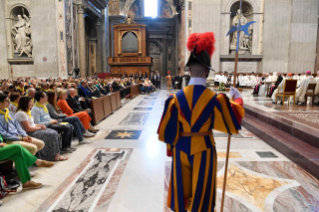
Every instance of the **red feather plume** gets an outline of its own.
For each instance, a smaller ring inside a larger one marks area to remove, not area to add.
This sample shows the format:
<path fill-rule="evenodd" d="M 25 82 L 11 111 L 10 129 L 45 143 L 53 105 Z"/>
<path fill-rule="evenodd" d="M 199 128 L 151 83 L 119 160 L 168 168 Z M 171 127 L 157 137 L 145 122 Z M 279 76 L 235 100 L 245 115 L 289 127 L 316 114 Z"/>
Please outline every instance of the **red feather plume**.
<path fill-rule="evenodd" d="M 200 52 L 207 51 L 211 58 L 215 50 L 215 42 L 216 42 L 214 33 L 212 32 L 207 32 L 205 33 L 194 33 L 189 36 L 187 44 L 187 47 L 189 51 L 194 51 L 194 50 L 196 46 L 196 51 L 195 53 L 196 55 L 200 53 Z"/>

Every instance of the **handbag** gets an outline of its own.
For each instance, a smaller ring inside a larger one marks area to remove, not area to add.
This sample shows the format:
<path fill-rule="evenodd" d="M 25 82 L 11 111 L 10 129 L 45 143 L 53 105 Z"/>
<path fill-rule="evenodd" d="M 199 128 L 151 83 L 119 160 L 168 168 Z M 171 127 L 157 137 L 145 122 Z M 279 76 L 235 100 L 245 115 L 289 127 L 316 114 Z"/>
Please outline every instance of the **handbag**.
<path fill-rule="evenodd" d="M 21 184 L 16 181 L 12 181 L 12 182 L 13 183 L 8 185 L 5 179 L 5 176 L 1 175 L 3 176 L 0 176 L 0 200 L 4 199 L 8 194 L 12 192 L 16 192 L 18 188 L 20 185 Z M 1 207 L 2 203 L 2 201 L 0 204 Z"/>

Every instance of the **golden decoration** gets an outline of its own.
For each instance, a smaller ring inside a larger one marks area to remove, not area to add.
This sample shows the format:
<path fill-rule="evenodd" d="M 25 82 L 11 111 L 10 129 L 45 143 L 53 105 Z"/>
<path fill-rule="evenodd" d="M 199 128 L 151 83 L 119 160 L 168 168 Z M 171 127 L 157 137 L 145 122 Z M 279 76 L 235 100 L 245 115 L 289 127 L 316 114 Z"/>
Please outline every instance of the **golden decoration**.
<path fill-rule="evenodd" d="M 123 132 L 117 132 L 117 134 L 113 136 L 116 137 L 121 137 L 121 139 L 125 138 L 126 137 L 130 138 L 134 135 L 136 135 L 132 132 L 128 132 L 127 131 Z"/>

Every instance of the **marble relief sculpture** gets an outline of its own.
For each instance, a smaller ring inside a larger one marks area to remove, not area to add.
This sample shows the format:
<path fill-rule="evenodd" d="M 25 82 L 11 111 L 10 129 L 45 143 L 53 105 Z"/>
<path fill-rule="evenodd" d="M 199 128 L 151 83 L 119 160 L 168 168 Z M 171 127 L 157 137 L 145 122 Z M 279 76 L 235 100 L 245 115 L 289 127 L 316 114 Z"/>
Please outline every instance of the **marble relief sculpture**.
<path fill-rule="evenodd" d="M 250 53 L 251 51 L 252 30 L 252 25 L 250 25 L 249 28 L 249 34 L 251 35 L 247 36 L 243 31 L 240 32 L 239 45 L 239 54 L 241 54 Z M 247 18 L 241 13 L 240 18 L 239 16 L 240 10 L 238 10 L 236 15 L 233 19 L 232 22 L 232 26 L 238 26 L 238 23 L 239 19 L 242 26 L 246 24 L 247 22 Z M 231 52 L 236 51 L 237 39 L 237 31 L 233 33 L 232 40 L 230 46 L 230 50 L 233 51 Z"/>
<path fill-rule="evenodd" d="M 32 56 L 32 45 L 30 19 L 24 14 L 23 13 L 23 18 L 21 15 L 17 15 L 18 21 L 19 22 L 15 23 L 11 30 L 11 32 L 13 40 L 14 48 L 14 52 L 19 54 L 19 58 L 20 57 L 25 53 L 30 59 Z"/>

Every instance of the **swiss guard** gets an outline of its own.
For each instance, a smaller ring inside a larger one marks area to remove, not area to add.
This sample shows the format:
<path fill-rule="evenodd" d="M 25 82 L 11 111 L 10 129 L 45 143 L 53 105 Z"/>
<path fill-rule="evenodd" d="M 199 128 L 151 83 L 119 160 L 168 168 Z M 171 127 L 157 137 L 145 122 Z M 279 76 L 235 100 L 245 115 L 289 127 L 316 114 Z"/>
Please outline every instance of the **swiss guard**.
<path fill-rule="evenodd" d="M 234 95 L 234 101 L 230 100 L 225 94 L 217 94 L 206 87 L 206 79 L 211 69 L 211 58 L 215 50 L 215 38 L 212 32 L 206 33 L 195 33 L 190 36 L 187 43 L 187 48 L 191 52 L 187 64 L 191 77 L 189 85 L 175 94 L 170 95 L 166 101 L 163 114 L 158 128 L 159 140 L 167 143 L 167 155 L 172 157 L 172 167 L 170 185 L 167 204 L 172 211 L 181 212 L 191 211 L 192 212 L 213 212 L 215 207 L 216 193 L 217 156 L 212 129 L 231 134 L 237 134 L 241 127 L 241 121 L 244 116 L 243 102 L 240 95 Z"/>

